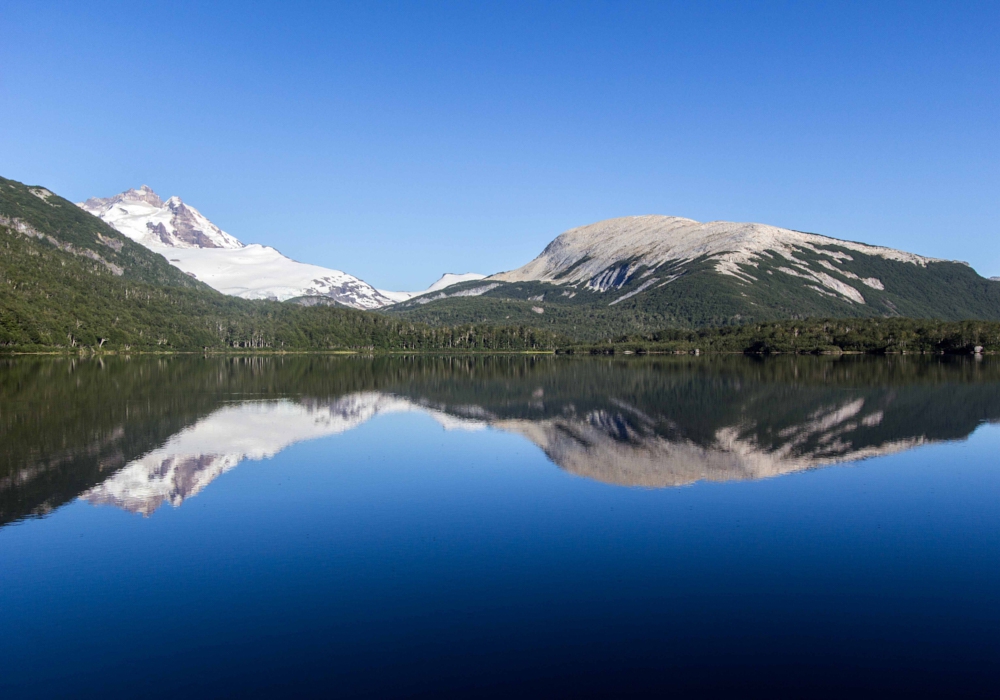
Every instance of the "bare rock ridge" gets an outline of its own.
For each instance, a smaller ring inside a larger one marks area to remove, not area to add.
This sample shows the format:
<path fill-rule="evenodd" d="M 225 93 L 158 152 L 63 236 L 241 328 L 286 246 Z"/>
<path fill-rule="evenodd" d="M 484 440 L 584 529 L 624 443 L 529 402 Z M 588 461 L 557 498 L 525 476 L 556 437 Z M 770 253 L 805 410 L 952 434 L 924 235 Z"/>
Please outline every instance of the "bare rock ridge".
<path fill-rule="evenodd" d="M 821 247 L 833 245 L 862 253 L 922 266 L 938 260 L 884 247 L 851 242 L 811 233 L 804 233 L 762 224 L 719 221 L 704 223 L 685 218 L 655 215 L 610 219 L 566 231 L 551 242 L 539 256 L 521 268 L 493 276 L 504 281 L 538 280 L 568 282 L 587 281 L 610 264 L 630 259 L 632 268 L 657 267 L 667 262 L 692 260 L 706 255 L 716 262 L 715 268 L 724 274 L 738 275 L 737 263 L 753 264 L 764 254 L 780 253 L 790 260 L 798 248 L 825 254 Z M 833 254 L 832 259 L 844 259 L 844 255 Z"/>
<path fill-rule="evenodd" d="M 716 272 L 752 283 L 760 280 L 746 267 L 758 267 L 762 259 L 781 260 L 783 272 L 809 280 L 824 290 L 856 303 L 866 303 L 857 288 L 827 273 L 813 269 L 801 257 L 802 251 L 821 257 L 819 264 L 828 270 L 856 280 L 873 289 L 885 289 L 878 278 L 861 278 L 837 266 L 851 259 L 850 251 L 923 267 L 938 260 L 888 248 L 857 243 L 755 223 L 714 222 L 702 223 L 686 218 L 651 215 L 612 219 L 569 230 L 552 241 L 538 257 L 520 268 L 490 277 L 505 282 L 539 281 L 567 285 L 581 285 L 590 290 L 601 292 L 622 288 L 638 273 L 640 278 L 647 278 L 664 265 L 689 263 L 701 258 L 711 261 Z M 663 287 L 674 279 L 665 278 L 655 280 Z M 641 291 L 653 286 L 652 280 Z"/>

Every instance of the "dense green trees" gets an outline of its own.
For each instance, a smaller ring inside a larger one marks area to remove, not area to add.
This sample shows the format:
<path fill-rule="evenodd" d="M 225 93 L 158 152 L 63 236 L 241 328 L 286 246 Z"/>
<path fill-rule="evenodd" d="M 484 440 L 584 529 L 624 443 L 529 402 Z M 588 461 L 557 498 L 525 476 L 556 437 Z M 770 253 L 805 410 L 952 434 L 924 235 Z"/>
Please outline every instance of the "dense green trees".
<path fill-rule="evenodd" d="M 644 335 L 623 336 L 592 344 L 570 344 L 563 349 L 570 352 L 735 352 L 764 354 L 779 353 L 820 353 L 829 352 L 974 354 L 978 348 L 987 353 L 1000 351 L 1000 323 L 983 321 L 962 321 L 956 322 L 894 318 L 878 319 L 816 319 L 759 323 L 696 330 L 668 329 Z"/>

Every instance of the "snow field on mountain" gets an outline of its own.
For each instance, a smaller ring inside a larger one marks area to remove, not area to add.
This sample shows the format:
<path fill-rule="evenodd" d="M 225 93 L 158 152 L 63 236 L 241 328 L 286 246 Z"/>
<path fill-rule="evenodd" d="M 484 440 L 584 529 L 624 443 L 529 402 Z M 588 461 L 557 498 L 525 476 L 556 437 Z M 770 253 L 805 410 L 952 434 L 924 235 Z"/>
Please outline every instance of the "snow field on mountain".
<path fill-rule="evenodd" d="M 343 272 L 291 260 L 275 249 L 257 244 L 251 244 L 238 249 L 176 248 L 149 246 L 152 250 L 163 255 L 174 265 L 223 293 L 248 299 L 271 299 L 282 301 L 301 296 L 329 296 L 347 305 L 367 309 L 374 309 L 385 305 L 380 295 L 371 293 L 375 290 L 360 280 Z"/>

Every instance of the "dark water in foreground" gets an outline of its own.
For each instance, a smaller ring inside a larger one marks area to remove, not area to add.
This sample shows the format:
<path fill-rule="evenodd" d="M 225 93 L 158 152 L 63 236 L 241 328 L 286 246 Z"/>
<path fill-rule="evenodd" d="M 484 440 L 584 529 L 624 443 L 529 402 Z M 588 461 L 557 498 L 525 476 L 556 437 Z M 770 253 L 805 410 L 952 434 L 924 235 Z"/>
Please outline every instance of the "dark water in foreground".
<path fill-rule="evenodd" d="M 848 358 L 685 358 L 614 360 L 520 357 L 383 359 L 306 357 L 0 361 L 0 693 L 2 697 L 490 696 L 727 695 L 992 696 L 1000 668 L 1000 365 L 997 361 Z"/>

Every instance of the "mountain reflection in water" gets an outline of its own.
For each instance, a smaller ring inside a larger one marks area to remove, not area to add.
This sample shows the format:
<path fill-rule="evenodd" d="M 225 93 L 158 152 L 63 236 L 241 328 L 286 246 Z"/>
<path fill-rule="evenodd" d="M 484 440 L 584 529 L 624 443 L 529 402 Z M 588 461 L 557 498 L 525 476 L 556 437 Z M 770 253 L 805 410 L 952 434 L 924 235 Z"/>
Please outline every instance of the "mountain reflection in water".
<path fill-rule="evenodd" d="M 451 357 L 376 358 L 311 356 L 295 357 L 62 360 L 14 359 L 0 363 L 0 426 L 4 435 L 0 466 L 0 524 L 44 514 L 76 497 L 148 515 L 165 503 L 176 506 L 243 461 L 269 458 L 293 444 L 349 431 L 381 414 L 418 411 L 428 414 L 445 429 L 493 429 L 524 436 L 567 472 L 610 484 L 659 488 L 708 481 L 759 479 L 906 450 L 928 442 L 966 438 L 981 423 L 1000 419 L 1000 364 L 990 357 L 983 360 L 904 357 L 779 358 L 711 357 L 602 359 L 541 357 Z"/>

